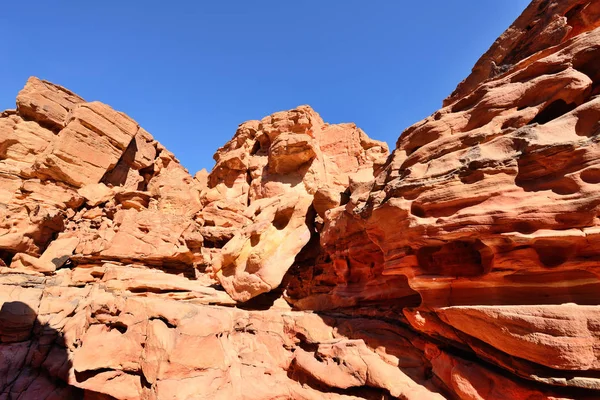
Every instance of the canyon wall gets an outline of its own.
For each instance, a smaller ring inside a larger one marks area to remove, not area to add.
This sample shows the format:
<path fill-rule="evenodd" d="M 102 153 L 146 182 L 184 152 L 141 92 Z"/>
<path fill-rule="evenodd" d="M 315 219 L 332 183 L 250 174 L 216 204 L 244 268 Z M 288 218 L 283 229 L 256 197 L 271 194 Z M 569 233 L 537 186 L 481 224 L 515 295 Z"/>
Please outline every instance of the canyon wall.
<path fill-rule="evenodd" d="M 190 176 L 177 159 L 134 120 L 102 103 L 86 101 L 63 87 L 32 77 L 17 96 L 16 108 L 0 115 L 0 399 L 412 399 L 591 399 L 600 397 L 600 194 L 600 0 L 535 0 L 483 56 L 436 113 L 403 131 L 391 154 L 385 143 L 370 139 L 356 124 L 328 124 L 308 105 L 241 124 L 231 140 L 215 153 L 215 168 Z"/>

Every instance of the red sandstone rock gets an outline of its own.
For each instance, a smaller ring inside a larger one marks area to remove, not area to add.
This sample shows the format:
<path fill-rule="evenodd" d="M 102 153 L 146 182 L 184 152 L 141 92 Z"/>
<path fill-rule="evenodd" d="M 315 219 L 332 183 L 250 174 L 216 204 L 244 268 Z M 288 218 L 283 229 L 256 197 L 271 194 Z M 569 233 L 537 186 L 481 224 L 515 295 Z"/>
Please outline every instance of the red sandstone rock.
<path fill-rule="evenodd" d="M 573 305 L 548 306 L 476 307 L 453 307 L 440 309 L 436 312 L 445 322 L 456 329 L 483 341 L 508 354 L 556 369 L 567 370 L 597 370 L 599 361 L 599 336 L 596 330 L 600 328 L 600 308 L 593 306 L 579 306 Z"/>
<path fill-rule="evenodd" d="M 373 177 L 374 169 L 383 163 L 388 151 L 384 144 L 368 139 L 365 134 L 352 124 L 326 125 L 317 113 L 308 106 L 301 106 L 294 110 L 276 113 L 260 121 L 252 121 L 242 124 L 233 139 L 217 152 L 214 159 L 218 162 L 208 178 L 208 186 L 202 199 L 206 206 L 202 213 L 205 225 L 210 221 L 216 227 L 236 226 L 242 228 L 223 248 L 221 255 L 213 265 L 217 277 L 227 292 L 237 301 L 245 301 L 278 287 L 295 258 L 308 243 L 315 228 L 311 216 L 313 207 L 321 214 L 341 203 L 351 175 L 363 172 Z M 223 203 L 222 197 L 228 199 L 224 203 L 237 203 L 238 207 L 224 205 L 213 207 L 218 203 Z M 246 217 L 247 221 L 240 220 L 240 213 Z M 244 212 L 240 205 L 248 207 Z"/>
<path fill-rule="evenodd" d="M 66 127 L 69 113 L 77 104 L 85 102 L 82 98 L 62 87 L 34 77 L 30 77 L 25 87 L 17 96 L 17 109 L 19 114 L 25 118 L 33 120 L 54 130 L 59 130 Z"/>
<path fill-rule="evenodd" d="M 472 72 L 435 114 L 404 131 L 389 159 L 386 145 L 371 139 L 353 124 L 328 125 L 306 105 L 241 124 L 233 138 L 215 153 L 215 168 L 191 176 L 170 153 L 132 119 L 99 102 L 90 103 L 61 87 L 32 77 L 17 97 L 17 109 L 0 113 L 0 393 L 9 398 L 162 399 L 346 399 L 404 398 L 519 399 L 597 398 L 600 392 L 599 331 L 598 219 L 600 170 L 596 136 L 600 114 L 597 59 L 600 42 L 600 1 L 549 1 L 535 0 L 479 61 Z"/>
<path fill-rule="evenodd" d="M 536 1 L 499 41 L 513 43 L 511 47 L 495 45 L 490 51 L 499 52 L 496 58 L 515 58 L 507 70 L 480 81 L 467 93 L 453 96 L 444 108 L 404 131 L 384 171 L 376 179 L 369 193 L 352 194 L 346 210 L 329 214 L 320 239 L 331 265 L 312 272 L 312 281 L 325 279 L 342 289 L 352 283 L 348 276 L 369 273 L 371 283 L 394 276 L 408 279 L 409 287 L 425 306 L 565 303 L 598 304 L 599 281 L 593 256 L 596 252 L 596 212 L 599 204 L 595 188 L 596 153 L 597 75 L 594 55 L 600 36 L 595 23 L 595 2 L 546 2 Z M 577 28 L 565 27 L 566 31 L 575 29 L 580 33 L 550 42 L 514 33 L 528 23 L 541 27 L 549 17 L 561 21 L 578 20 Z M 319 291 L 305 286 L 303 290 L 290 291 L 291 298 L 300 306 L 309 291 Z M 400 281 L 396 297 L 408 304 L 414 297 Z M 373 267 L 366 267 L 366 253 L 375 261 Z M 330 277 L 332 268 L 339 271 L 354 271 Z M 532 14 L 540 15 L 539 20 L 531 21 Z M 510 49 L 518 47 L 523 54 L 517 54 Z M 360 253 L 348 259 L 348 252 Z M 558 18 L 560 12 L 568 14 L 565 18 Z M 476 81 L 472 77 L 462 87 Z"/>

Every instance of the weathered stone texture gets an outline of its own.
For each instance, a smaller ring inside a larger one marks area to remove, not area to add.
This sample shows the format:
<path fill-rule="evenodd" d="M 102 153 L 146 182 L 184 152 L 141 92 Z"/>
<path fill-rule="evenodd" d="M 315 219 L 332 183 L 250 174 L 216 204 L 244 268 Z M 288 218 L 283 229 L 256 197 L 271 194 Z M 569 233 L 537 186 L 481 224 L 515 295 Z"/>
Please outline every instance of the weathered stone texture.
<path fill-rule="evenodd" d="M 600 127 L 600 0 L 534 0 L 512 26 L 497 40 L 437 113 L 403 131 L 392 153 L 353 124 L 329 125 L 308 105 L 241 124 L 232 139 L 215 153 L 215 168 L 191 176 L 169 152 L 131 118 L 99 102 L 88 102 L 60 86 L 31 77 L 17 97 L 17 108 L 0 113 L 0 399 L 383 399 L 592 399 L 600 397 L 600 194 Z"/>

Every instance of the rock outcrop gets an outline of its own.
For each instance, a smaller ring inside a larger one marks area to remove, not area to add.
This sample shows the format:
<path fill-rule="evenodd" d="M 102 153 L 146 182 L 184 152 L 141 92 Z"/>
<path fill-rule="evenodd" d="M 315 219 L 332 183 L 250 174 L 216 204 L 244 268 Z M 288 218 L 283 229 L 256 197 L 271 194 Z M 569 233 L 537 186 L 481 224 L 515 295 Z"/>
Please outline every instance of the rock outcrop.
<path fill-rule="evenodd" d="M 210 215 L 220 215 L 221 219 L 213 231 L 228 226 L 237 228 L 234 235 L 223 248 L 213 264 L 213 270 L 226 291 L 237 301 L 244 301 L 277 288 L 296 257 L 317 233 L 316 212 L 321 222 L 327 211 L 346 202 L 348 185 L 351 179 L 373 179 L 374 174 L 387 158 L 388 152 L 385 144 L 370 139 L 354 124 L 328 125 L 309 107 L 303 106 L 294 110 L 274 114 L 259 121 L 250 121 L 241 125 L 232 140 L 215 154 L 216 166 L 208 177 L 208 186 L 201 198 Z M 221 244 L 228 239 L 220 238 Z M 228 210 L 224 214 L 218 210 Z"/>
<path fill-rule="evenodd" d="M 392 153 L 353 124 L 329 125 L 307 105 L 241 124 L 232 139 L 215 153 L 215 168 L 190 176 L 175 157 L 132 119 L 100 102 L 89 102 L 60 86 L 31 77 L 17 97 L 17 108 L 0 113 L 0 398 L 30 399 L 430 399 L 591 399 L 600 397 L 600 199 L 597 186 L 600 182 L 600 66 L 600 0 L 534 0 L 512 26 L 498 39 L 436 113 L 403 131 Z"/>

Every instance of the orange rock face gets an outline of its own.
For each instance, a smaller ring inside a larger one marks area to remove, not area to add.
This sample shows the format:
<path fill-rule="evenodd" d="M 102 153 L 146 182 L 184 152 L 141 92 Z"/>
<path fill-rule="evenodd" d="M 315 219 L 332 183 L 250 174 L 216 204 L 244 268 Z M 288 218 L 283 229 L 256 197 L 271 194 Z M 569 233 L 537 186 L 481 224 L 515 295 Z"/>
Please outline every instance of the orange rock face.
<path fill-rule="evenodd" d="M 208 177 L 208 186 L 201 199 L 211 216 L 219 215 L 222 220 L 213 223 L 216 229 L 229 225 L 238 229 L 213 262 L 213 270 L 222 286 L 236 301 L 244 301 L 277 288 L 296 257 L 316 233 L 315 211 L 321 215 L 344 202 L 345 192 L 353 175 L 363 174 L 372 179 L 375 172 L 384 163 L 388 153 L 386 145 L 370 139 L 354 124 L 328 125 L 309 107 L 303 106 L 294 110 L 274 114 L 259 121 L 250 121 L 241 125 L 233 139 L 215 154 L 216 166 Z"/>
<path fill-rule="evenodd" d="M 87 101 L 57 85 L 31 77 L 17 97 L 17 108 L 0 113 L 0 398 L 41 399 L 453 399 L 591 399 L 600 397 L 600 225 L 599 221 L 600 134 L 600 0 L 534 1 L 480 60 L 439 111 L 404 131 L 392 153 L 353 124 L 329 125 L 307 105 L 241 124 L 232 139 L 216 152 L 214 169 L 191 176 L 168 151 L 132 119 L 102 103 Z"/>

